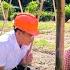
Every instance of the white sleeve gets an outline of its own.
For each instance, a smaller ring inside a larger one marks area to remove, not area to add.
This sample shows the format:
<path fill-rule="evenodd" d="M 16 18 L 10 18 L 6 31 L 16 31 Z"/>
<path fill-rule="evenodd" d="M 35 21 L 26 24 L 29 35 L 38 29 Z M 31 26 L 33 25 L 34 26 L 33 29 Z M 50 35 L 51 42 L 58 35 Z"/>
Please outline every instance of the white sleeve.
<path fill-rule="evenodd" d="M 6 62 L 6 50 L 4 46 L 0 44 L 0 66 L 5 66 Z"/>
<path fill-rule="evenodd" d="M 22 48 L 22 56 L 24 57 L 29 49 L 30 47 L 30 45 L 26 46 L 28 45 L 23 45 Z"/>

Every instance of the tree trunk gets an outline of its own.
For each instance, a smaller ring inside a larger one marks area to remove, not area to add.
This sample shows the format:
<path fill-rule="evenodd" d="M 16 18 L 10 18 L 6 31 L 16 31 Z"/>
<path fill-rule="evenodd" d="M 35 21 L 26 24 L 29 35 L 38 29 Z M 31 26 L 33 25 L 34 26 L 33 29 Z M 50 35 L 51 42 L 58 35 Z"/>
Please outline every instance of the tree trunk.
<path fill-rule="evenodd" d="M 56 31 L 56 66 L 55 70 L 64 70 L 64 30 L 65 16 L 64 10 L 65 6 L 65 0 L 58 0 L 56 1 L 57 11 L 57 21 L 56 28 L 57 26 Z"/>

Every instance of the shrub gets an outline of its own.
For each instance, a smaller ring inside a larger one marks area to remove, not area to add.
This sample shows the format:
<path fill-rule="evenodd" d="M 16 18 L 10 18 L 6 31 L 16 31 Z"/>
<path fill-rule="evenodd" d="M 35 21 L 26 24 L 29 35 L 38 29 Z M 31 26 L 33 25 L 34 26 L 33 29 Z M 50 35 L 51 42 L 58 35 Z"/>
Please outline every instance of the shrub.
<path fill-rule="evenodd" d="M 3 18 L 3 15 L 1 7 L 0 8 L 0 20 L 4 19 Z"/>
<path fill-rule="evenodd" d="M 13 20 L 14 18 L 17 14 L 17 12 L 10 13 L 9 11 L 8 21 L 9 20 Z"/>
<path fill-rule="evenodd" d="M 35 39 L 33 43 L 33 45 L 40 47 L 46 46 L 48 43 L 48 41 L 44 39 L 40 38 L 41 39 Z"/>
<path fill-rule="evenodd" d="M 25 10 L 26 11 L 27 11 L 35 15 L 38 13 L 39 5 L 40 4 L 35 1 L 33 1 L 29 3 Z"/>
<path fill-rule="evenodd" d="M 9 8 L 8 16 L 8 20 L 12 20 L 17 13 L 16 14 L 16 10 L 12 5 L 10 9 Z"/>
<path fill-rule="evenodd" d="M 4 1 L 2 1 L 3 6 L 4 10 L 7 9 L 7 10 L 12 6 L 10 4 Z"/>
<path fill-rule="evenodd" d="M 68 21 L 66 20 L 70 19 L 70 4 L 69 4 L 65 6 L 65 20 Z"/>
<path fill-rule="evenodd" d="M 44 10 L 41 14 L 40 19 L 40 21 L 47 21 L 52 20 L 53 16 L 54 18 L 54 13 L 52 12 L 45 11 L 44 13 Z"/>
<path fill-rule="evenodd" d="M 7 13 L 8 17 L 8 20 L 12 20 L 14 15 L 15 15 L 15 9 L 12 7 L 14 6 L 4 1 L 2 1 L 3 9 L 4 7 L 4 12 L 7 11 L 8 11 L 8 15 Z M 0 8 L 0 19 L 3 19 L 3 15 L 1 7 Z"/>

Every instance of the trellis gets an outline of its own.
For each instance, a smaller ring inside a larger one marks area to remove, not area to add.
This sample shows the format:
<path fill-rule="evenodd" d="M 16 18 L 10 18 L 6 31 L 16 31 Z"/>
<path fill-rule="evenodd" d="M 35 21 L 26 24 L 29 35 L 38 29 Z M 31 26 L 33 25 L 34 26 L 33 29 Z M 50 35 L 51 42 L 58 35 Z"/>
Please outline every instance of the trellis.
<path fill-rule="evenodd" d="M 2 1 L 0 0 L 0 3 L 3 15 L 4 19 L 4 22 L 2 28 L 0 35 L 3 33 L 5 25 L 7 22 L 8 17 L 6 17 L 3 6 Z M 21 7 L 21 2 L 22 1 L 18 0 L 19 6 L 22 13 L 23 13 L 22 6 Z M 9 4 L 10 3 L 11 5 L 12 0 L 10 0 Z M 8 8 L 7 13 L 9 10 Z"/>

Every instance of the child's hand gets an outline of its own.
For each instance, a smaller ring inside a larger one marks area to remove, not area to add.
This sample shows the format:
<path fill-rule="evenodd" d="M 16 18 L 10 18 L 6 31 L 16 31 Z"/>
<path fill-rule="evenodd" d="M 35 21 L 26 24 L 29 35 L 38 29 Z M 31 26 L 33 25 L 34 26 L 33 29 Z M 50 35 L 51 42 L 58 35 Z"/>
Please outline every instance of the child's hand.
<path fill-rule="evenodd" d="M 25 56 L 21 62 L 21 64 L 31 64 L 33 58 L 33 54 L 30 52 L 26 55 Z"/>

